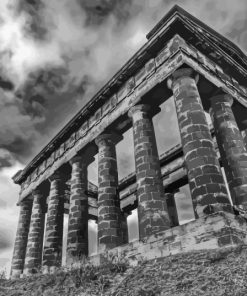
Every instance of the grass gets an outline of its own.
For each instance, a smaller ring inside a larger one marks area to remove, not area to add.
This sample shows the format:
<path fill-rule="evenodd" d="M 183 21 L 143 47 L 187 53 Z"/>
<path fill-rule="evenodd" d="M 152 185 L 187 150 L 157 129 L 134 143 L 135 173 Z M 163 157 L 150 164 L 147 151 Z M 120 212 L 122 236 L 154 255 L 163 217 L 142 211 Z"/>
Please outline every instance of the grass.
<path fill-rule="evenodd" d="M 163 296 L 210 296 L 214 295 L 221 296 L 241 296 L 247 295 L 247 246 L 239 246 L 241 247 L 223 250 L 210 250 L 189 252 L 146 262 L 144 261 L 135 267 L 130 267 L 124 258 L 112 257 L 100 267 L 93 266 L 87 262 L 79 268 L 74 267 L 67 269 L 62 268 L 52 275 L 37 275 L 27 278 L 12 280 L 0 279 L 0 296 L 40 296 L 51 296 L 62 295 L 85 296 L 101 295 L 108 296 L 154 296 L 158 295 Z"/>

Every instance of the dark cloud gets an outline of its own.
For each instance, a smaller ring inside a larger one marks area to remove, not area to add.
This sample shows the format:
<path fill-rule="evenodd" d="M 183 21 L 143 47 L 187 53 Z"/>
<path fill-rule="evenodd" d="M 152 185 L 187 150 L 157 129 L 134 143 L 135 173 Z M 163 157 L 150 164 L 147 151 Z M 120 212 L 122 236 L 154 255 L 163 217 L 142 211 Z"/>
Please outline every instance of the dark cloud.
<path fill-rule="evenodd" d="M 26 17 L 26 20 L 25 25 L 23 28 L 25 34 L 30 38 L 30 36 L 33 38 L 41 40 L 45 40 L 47 36 L 48 30 L 43 20 L 43 16 L 42 15 L 45 5 L 43 1 L 37 0 L 20 0 L 17 3 L 16 7 L 15 5 L 15 13 L 18 15 L 25 13 Z"/>
<path fill-rule="evenodd" d="M 126 23 L 133 15 L 135 15 L 141 11 L 140 5 L 135 5 L 134 1 L 128 0 L 117 0 L 119 1 L 111 0 L 77 0 L 80 6 L 86 13 L 87 20 L 86 21 L 86 25 L 98 25 L 104 22 L 108 16 L 115 17 L 119 25 L 122 23 Z"/>
<path fill-rule="evenodd" d="M 4 78 L 0 76 L 0 88 L 1 88 L 7 91 L 10 91 L 14 89 L 14 86 L 12 82 L 4 79 Z"/>
<path fill-rule="evenodd" d="M 9 153 L 8 157 L 2 158 L 0 152 L 0 166 L 10 166 L 13 158 L 23 162 L 29 161 L 49 140 L 92 96 L 139 47 L 144 41 L 143 37 L 152 27 L 176 2 L 191 13 L 217 30 L 231 38 L 246 49 L 247 43 L 246 15 L 247 9 L 246 1 L 238 0 L 234 6 L 231 1 L 216 1 L 208 0 L 198 4 L 196 0 L 178 1 L 121 0 L 117 1 L 109 0 L 65 0 L 57 1 L 19 0 L 7 8 L 2 3 L 2 23 L 7 25 L 0 28 L 0 63 L 2 67 L 0 78 L 0 147 Z M 163 114 L 154 119 L 156 135 L 165 135 L 157 138 L 160 153 L 179 142 L 179 136 L 174 108 L 171 103 L 166 103 Z M 131 165 L 127 152 L 121 156 L 121 165 L 123 173 L 128 171 L 127 167 Z"/>
<path fill-rule="evenodd" d="M 7 150 L 3 148 L 0 148 L 0 168 L 4 167 L 8 167 L 13 165 L 15 161 L 15 159 L 14 159 L 12 154 Z M 1 207 L 1 202 L 0 205 Z"/>
<path fill-rule="evenodd" d="M 9 166 L 13 165 L 16 159 L 21 160 L 23 156 L 30 157 L 30 153 L 33 153 L 32 148 L 34 143 L 38 137 L 39 134 L 34 125 L 42 120 L 39 118 L 34 118 L 28 114 L 22 111 L 23 107 L 23 102 L 19 102 L 13 94 L 9 96 L 5 92 L 0 90 L 0 154 L 0 167 Z"/>

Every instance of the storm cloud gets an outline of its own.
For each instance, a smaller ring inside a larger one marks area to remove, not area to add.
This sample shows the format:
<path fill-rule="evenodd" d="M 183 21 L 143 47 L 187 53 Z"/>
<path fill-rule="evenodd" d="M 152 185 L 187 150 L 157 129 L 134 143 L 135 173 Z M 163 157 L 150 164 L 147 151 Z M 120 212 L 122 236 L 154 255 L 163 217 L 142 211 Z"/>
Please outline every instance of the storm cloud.
<path fill-rule="evenodd" d="M 210 0 L 200 1 L 200 6 L 196 0 L 180 1 L 175 1 L 105 0 L 53 0 L 49 1 L 25 0 L 3 0 L 0 4 L 0 101 L 0 167 L 11 166 L 15 159 L 23 163 L 28 162 L 42 147 L 92 96 L 145 41 L 145 35 L 160 18 L 175 4 L 179 4 L 200 19 L 235 41 L 245 50 L 247 42 L 246 19 L 247 5 L 245 0 L 238 0 L 236 5 L 232 5 L 232 1 L 214 1 Z"/>

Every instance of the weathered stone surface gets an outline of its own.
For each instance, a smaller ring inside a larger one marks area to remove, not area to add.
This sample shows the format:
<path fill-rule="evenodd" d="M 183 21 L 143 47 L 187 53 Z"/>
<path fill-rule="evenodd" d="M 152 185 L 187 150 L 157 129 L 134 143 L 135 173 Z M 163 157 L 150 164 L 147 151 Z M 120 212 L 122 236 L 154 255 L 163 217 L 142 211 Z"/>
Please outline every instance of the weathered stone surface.
<path fill-rule="evenodd" d="M 217 155 L 215 150 L 214 145 L 198 91 L 193 70 L 189 68 L 176 70 L 172 76 L 172 82 L 171 87 L 173 91 L 182 144 L 185 158 L 185 162 L 188 172 L 188 179 L 192 197 L 195 214 L 198 217 L 205 215 L 204 209 L 207 205 L 220 203 L 225 204 L 229 204 L 228 196 Z"/>
<path fill-rule="evenodd" d="M 247 152 L 245 144 L 234 117 L 231 107 L 233 102 L 233 98 L 225 93 L 211 98 L 211 103 L 210 114 L 214 125 L 216 137 L 222 160 L 223 165 L 225 169 L 226 177 L 228 182 L 232 200 L 234 205 L 238 206 L 246 210 L 247 208 Z"/>
<path fill-rule="evenodd" d="M 164 191 L 161 176 L 161 172 L 157 148 L 152 119 L 149 113 L 150 109 L 149 105 L 136 105 L 129 110 L 129 115 L 132 119 L 133 127 L 134 147 L 137 185 L 138 208 L 139 230 L 139 238 L 142 239 L 147 236 L 169 228 L 170 224 L 166 201 L 164 197 Z"/>
<path fill-rule="evenodd" d="M 106 257 L 111 258 L 115 256 L 119 258 L 124 257 L 131 265 L 135 265 L 144 260 L 151 260 L 176 254 L 186 252 L 190 252 L 194 250 L 202 250 L 219 249 L 236 246 L 240 246 L 247 243 L 247 224 L 245 219 L 227 212 L 218 212 L 211 215 L 205 216 L 190 222 L 161 232 L 150 236 L 142 241 L 136 241 L 132 242 L 127 245 L 118 247 L 108 251 L 107 253 L 102 253 L 89 258 L 93 265 L 98 265 L 104 262 Z"/>
<path fill-rule="evenodd" d="M 28 240 L 25 259 L 24 272 L 25 275 L 29 275 L 38 272 L 41 267 L 42 253 L 43 242 L 44 228 L 45 216 L 44 207 L 45 197 L 42 193 L 41 189 L 38 189 L 33 192 L 33 202 L 31 220 L 29 232 L 28 236 Z"/>
<path fill-rule="evenodd" d="M 119 245 L 123 243 L 124 239 L 124 233 L 121 227 L 122 223 L 122 216 L 123 214 L 120 209 L 120 203 L 118 189 L 118 174 L 116 156 L 115 139 L 113 135 L 109 134 L 102 134 L 96 139 L 96 143 L 99 149 L 98 164 L 98 236 L 99 250 L 101 251 L 106 249 L 110 249 Z"/>
<path fill-rule="evenodd" d="M 88 256 L 88 199 L 87 192 L 88 188 L 87 171 L 88 160 L 86 155 L 84 156 L 77 156 L 73 158 L 70 162 L 72 166 L 71 181 L 70 203 L 69 214 L 68 227 L 67 246 L 66 263 L 71 264 L 75 262 L 84 256 Z"/>
<path fill-rule="evenodd" d="M 49 196 L 47 217 L 45 234 L 45 238 L 42 263 L 44 272 L 52 272 L 61 265 L 62 255 L 62 248 L 63 228 L 64 206 L 64 200 L 65 188 L 64 184 L 65 182 L 63 176 L 61 172 L 58 171 L 50 177 L 50 192 Z"/>
<path fill-rule="evenodd" d="M 10 277 L 13 278 L 19 278 L 20 276 L 23 272 L 25 257 L 28 237 L 28 234 L 30 225 L 30 221 L 32 209 L 32 201 L 30 200 L 25 200 L 21 202 L 20 207 L 19 221 L 18 222 L 17 231 L 15 241 L 13 256 L 12 260 Z"/>

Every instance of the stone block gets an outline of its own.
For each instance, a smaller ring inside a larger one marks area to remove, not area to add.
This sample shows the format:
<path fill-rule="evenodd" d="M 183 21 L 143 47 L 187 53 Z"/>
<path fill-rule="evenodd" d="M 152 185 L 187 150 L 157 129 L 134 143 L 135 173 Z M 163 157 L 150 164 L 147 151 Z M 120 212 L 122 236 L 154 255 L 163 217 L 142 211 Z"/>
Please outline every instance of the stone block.
<path fill-rule="evenodd" d="M 165 48 L 161 50 L 155 59 L 156 67 L 158 67 L 166 61 L 169 57 L 171 55 L 170 50 L 168 46 L 165 47 Z"/>
<path fill-rule="evenodd" d="M 107 100 L 105 104 L 103 105 L 102 110 L 102 116 L 105 116 L 109 111 L 110 113 L 111 107 L 112 109 L 111 100 Z"/>
<path fill-rule="evenodd" d="M 138 86 L 146 77 L 146 70 L 144 66 L 143 68 L 141 68 L 137 74 L 135 76 L 135 85 Z"/>
<path fill-rule="evenodd" d="M 155 59 L 151 59 L 145 64 L 145 68 L 147 77 L 148 77 L 154 73 L 155 71 L 155 67 L 156 67 L 155 63 Z"/>

